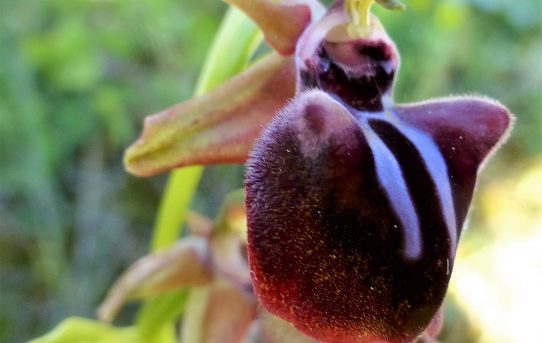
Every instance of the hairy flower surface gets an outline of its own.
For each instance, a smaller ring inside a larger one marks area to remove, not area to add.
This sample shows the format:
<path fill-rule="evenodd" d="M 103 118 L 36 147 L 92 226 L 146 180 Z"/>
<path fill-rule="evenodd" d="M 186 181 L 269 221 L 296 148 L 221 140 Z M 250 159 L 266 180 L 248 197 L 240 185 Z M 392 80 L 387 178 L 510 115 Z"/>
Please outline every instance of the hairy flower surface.
<path fill-rule="evenodd" d="M 392 86 L 399 62 L 397 50 L 375 18 L 371 18 L 367 32 L 358 37 L 348 33 L 348 18 L 340 2 L 300 38 L 296 53 L 298 93 L 295 99 L 273 119 L 251 153 L 246 178 L 248 217 L 249 257 L 256 294 L 269 311 L 293 323 L 299 330 L 324 342 L 342 343 L 385 342 L 411 342 L 431 325 L 439 326 L 439 309 L 446 293 L 461 229 L 470 204 L 479 166 L 500 141 L 510 125 L 508 110 L 493 101 L 474 97 L 446 98 L 418 104 L 395 106 L 391 99 Z"/>
<path fill-rule="evenodd" d="M 268 311 L 293 324 L 297 329 L 319 341 L 333 343 L 414 342 L 421 334 L 437 335 L 442 319 L 441 307 L 452 271 L 457 245 L 469 208 L 480 167 L 504 140 L 511 125 L 511 114 L 496 101 L 481 97 L 451 97 L 410 104 L 395 104 L 392 99 L 393 86 L 399 65 L 399 53 L 377 18 L 368 14 L 372 0 L 337 1 L 323 16 L 322 6 L 317 1 L 228 1 L 243 10 L 260 25 L 268 42 L 276 51 L 206 96 L 182 103 L 148 119 L 142 137 L 126 152 L 127 169 L 138 175 L 149 175 L 175 167 L 194 164 L 244 162 L 248 156 L 246 180 L 248 232 L 248 256 L 255 295 Z M 378 0 L 380 4 L 390 8 L 403 8 L 395 0 Z"/>

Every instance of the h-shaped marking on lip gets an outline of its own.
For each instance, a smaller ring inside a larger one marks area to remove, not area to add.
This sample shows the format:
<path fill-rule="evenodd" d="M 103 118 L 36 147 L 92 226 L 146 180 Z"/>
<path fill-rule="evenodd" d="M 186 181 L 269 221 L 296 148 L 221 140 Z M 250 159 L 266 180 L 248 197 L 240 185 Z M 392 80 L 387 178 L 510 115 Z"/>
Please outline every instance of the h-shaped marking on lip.
<path fill-rule="evenodd" d="M 375 119 L 387 122 L 395 127 L 417 150 L 436 188 L 439 205 L 450 239 L 450 257 L 453 258 L 457 241 L 457 226 L 452 192 L 446 163 L 438 147 L 431 137 L 418 129 L 403 122 L 393 110 L 391 104 L 384 99 L 384 111 L 377 113 L 360 112 L 355 114 L 359 121 L 359 125 L 365 136 L 374 156 L 376 172 L 380 183 L 383 188 L 392 207 L 402 224 L 404 233 L 404 250 L 406 258 L 412 260 L 419 258 L 423 249 L 423 243 L 421 239 L 421 229 L 419 219 L 405 180 L 401 167 L 394 155 L 368 124 L 369 119 Z"/>

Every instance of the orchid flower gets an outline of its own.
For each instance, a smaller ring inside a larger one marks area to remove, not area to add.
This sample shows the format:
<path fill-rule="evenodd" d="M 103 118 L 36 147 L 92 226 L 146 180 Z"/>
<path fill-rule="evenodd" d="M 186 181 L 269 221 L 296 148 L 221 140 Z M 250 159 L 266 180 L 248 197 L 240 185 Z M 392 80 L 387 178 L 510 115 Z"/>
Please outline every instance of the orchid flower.
<path fill-rule="evenodd" d="M 410 104 L 395 104 L 392 95 L 400 60 L 398 51 L 377 18 L 369 13 L 373 0 L 337 0 L 327 11 L 316 1 L 228 0 L 257 22 L 274 52 L 206 95 L 183 102 L 147 119 L 142 135 L 126 152 L 125 165 L 135 175 L 148 176 L 177 167 L 199 164 L 247 163 L 246 182 L 248 229 L 248 259 L 252 284 L 256 297 L 266 310 L 317 341 L 333 343 L 412 343 L 422 335 L 436 336 L 442 321 L 441 308 L 452 272 L 457 246 L 474 191 L 477 174 L 487 159 L 504 141 L 511 127 L 512 116 L 504 106 L 488 98 L 470 96 L 441 98 Z M 379 4 L 392 9 L 403 9 L 396 0 L 376 0 Z"/>

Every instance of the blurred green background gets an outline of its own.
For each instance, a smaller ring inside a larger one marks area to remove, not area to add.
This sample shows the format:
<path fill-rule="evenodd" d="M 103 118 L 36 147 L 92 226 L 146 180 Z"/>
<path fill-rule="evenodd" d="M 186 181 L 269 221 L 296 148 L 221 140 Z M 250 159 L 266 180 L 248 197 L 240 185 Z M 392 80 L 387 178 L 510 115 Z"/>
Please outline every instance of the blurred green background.
<path fill-rule="evenodd" d="M 122 150 L 138 136 L 143 117 L 190 97 L 200 67 L 226 6 L 219 0 L 147 0 L 131 1 L 109 0 L 0 0 L 0 342 L 22 342 L 47 332 L 64 317 L 76 315 L 91 317 L 110 284 L 127 265 L 148 252 L 150 235 L 165 176 L 139 180 L 122 170 Z M 502 101 L 518 118 L 510 141 L 489 164 L 480 181 L 468 232 L 463 236 L 447 306 L 442 342 L 538 342 L 535 327 L 542 301 L 539 293 L 542 288 L 542 200 L 542 12 L 540 0 L 458 0 L 454 1 L 406 0 L 408 10 L 404 15 L 376 10 L 402 53 L 402 63 L 394 98 L 403 103 L 452 94 L 484 94 Z M 192 208 L 212 216 L 227 191 L 242 186 L 243 166 L 221 166 L 207 168 Z M 129 321 L 134 309 L 129 308 L 119 322 Z"/>

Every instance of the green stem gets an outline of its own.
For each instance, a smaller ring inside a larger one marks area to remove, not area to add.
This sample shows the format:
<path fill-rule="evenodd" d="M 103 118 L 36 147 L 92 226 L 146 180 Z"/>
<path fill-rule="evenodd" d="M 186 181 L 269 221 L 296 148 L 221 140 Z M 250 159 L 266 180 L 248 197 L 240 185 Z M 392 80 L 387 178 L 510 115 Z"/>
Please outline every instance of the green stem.
<path fill-rule="evenodd" d="M 187 314 L 183 319 L 181 330 L 181 343 L 200 343 L 206 341 L 202 329 L 204 325 L 204 321 L 211 291 L 211 285 L 191 289 L 188 296 L 186 306 Z"/>
<path fill-rule="evenodd" d="M 232 6 L 226 14 L 208 54 L 195 91 L 194 95 L 199 96 L 211 90 L 241 71 L 245 69 L 252 55 L 262 40 L 261 32 L 246 16 Z M 151 247 L 153 251 L 169 246 L 176 240 L 180 233 L 181 226 L 184 221 L 187 209 L 194 195 L 204 167 L 195 166 L 174 170 L 169 177 L 159 209 Z"/>
<path fill-rule="evenodd" d="M 154 232 L 151 245 L 151 250 L 156 251 L 168 247 L 177 239 L 180 234 L 181 226 L 183 222 L 188 208 L 195 193 L 203 171 L 203 167 L 199 166 L 180 168 L 172 172 L 169 177 L 166 185 L 158 211 Z"/>
<path fill-rule="evenodd" d="M 195 96 L 202 95 L 246 68 L 251 57 L 262 40 L 262 35 L 255 24 L 239 11 L 230 7 L 226 14 L 208 54 L 195 91 Z M 187 210 L 195 193 L 203 171 L 203 167 L 197 166 L 175 170 L 169 177 L 158 212 L 151 245 L 151 249 L 155 251 L 169 246 L 178 239 Z M 175 342 L 162 337 L 175 337 L 166 333 L 175 331 L 175 320 L 183 311 L 186 297 L 179 295 L 172 298 L 170 293 L 147 301 L 142 308 L 137 319 L 137 323 L 143 336 L 150 342 Z M 162 325 L 148 325 L 148 323 L 156 322 L 156 318 L 161 312 L 163 317 L 161 321 Z M 154 328 L 151 332 L 148 327 Z"/>

